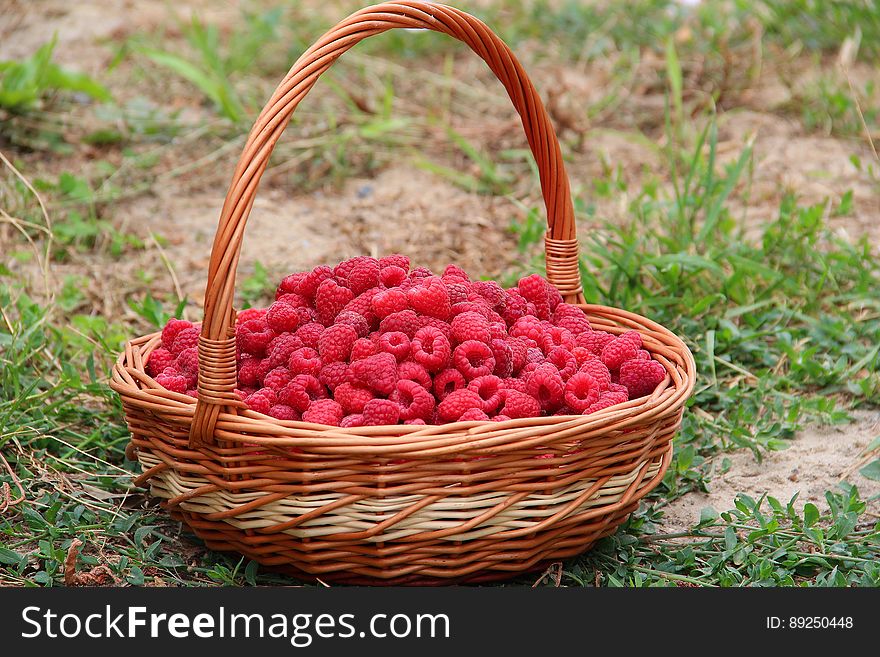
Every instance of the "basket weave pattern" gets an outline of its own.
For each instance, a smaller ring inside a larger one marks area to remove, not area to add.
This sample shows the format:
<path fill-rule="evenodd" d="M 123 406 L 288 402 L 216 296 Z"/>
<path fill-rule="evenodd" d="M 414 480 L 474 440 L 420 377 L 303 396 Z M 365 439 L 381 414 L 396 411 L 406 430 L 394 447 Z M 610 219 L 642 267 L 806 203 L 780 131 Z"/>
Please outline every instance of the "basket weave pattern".
<path fill-rule="evenodd" d="M 199 348 L 198 400 L 163 389 L 144 370 L 150 352 L 160 344 L 159 333 L 137 338 L 127 343 L 112 372 L 111 386 L 120 394 L 131 433 L 130 453 L 138 459 L 144 471 L 137 480 L 213 549 L 237 551 L 264 564 L 329 581 L 364 583 L 430 583 L 486 580 L 532 569 L 546 561 L 576 555 L 615 529 L 662 478 L 669 464 L 671 443 L 694 385 L 694 361 L 684 342 L 660 325 L 623 310 L 583 303 L 578 267 L 578 250 L 569 186 L 556 136 L 540 98 L 511 51 L 481 22 L 458 9 L 427 2 L 405 1 L 377 5 L 356 13 L 330 30 L 298 60 L 272 96 L 252 129 L 227 194 L 212 250 Z M 653 394 L 585 416 L 552 416 L 499 422 L 459 422 L 445 425 L 342 428 L 273 419 L 247 409 L 234 393 L 236 378 L 233 299 L 236 268 L 246 221 L 272 150 L 299 102 L 337 57 L 364 38 L 396 27 L 433 29 L 462 40 L 490 65 L 519 113 L 539 171 L 547 215 L 547 276 L 567 301 L 581 306 L 594 328 L 617 334 L 634 329 L 641 333 L 645 347 L 669 374 Z"/>

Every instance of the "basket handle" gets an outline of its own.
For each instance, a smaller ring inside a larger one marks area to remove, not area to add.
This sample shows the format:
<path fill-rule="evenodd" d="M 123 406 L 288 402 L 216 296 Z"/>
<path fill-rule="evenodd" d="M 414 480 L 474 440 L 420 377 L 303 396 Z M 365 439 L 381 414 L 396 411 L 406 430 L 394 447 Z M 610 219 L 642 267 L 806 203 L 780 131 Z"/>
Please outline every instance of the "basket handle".
<path fill-rule="evenodd" d="M 374 5 L 356 12 L 328 31 L 298 59 L 266 104 L 250 132 L 225 199 L 211 252 L 204 308 L 204 318 L 199 344 L 199 369 L 198 396 L 190 431 L 190 446 L 212 441 L 218 414 L 225 408 L 233 412 L 244 406 L 235 394 L 236 374 L 233 301 L 236 271 L 245 225 L 255 198 L 257 187 L 275 145 L 297 106 L 320 77 L 339 56 L 365 38 L 394 28 L 429 29 L 446 34 L 464 42 L 486 62 L 504 86 L 521 119 L 528 142 L 537 164 L 547 215 L 548 229 L 545 240 L 547 278 L 568 302 L 584 302 L 578 266 L 578 246 L 569 183 L 557 138 L 547 112 L 534 86 L 508 46 L 480 20 L 460 10 L 445 5 L 417 0 L 401 0 Z"/>

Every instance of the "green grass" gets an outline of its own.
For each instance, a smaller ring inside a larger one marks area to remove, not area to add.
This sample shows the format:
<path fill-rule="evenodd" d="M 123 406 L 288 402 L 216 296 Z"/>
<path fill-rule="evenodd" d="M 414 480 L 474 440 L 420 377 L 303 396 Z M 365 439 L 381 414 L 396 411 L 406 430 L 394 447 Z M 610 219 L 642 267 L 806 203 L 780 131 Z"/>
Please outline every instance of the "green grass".
<path fill-rule="evenodd" d="M 663 509 L 669 502 L 689 492 L 710 489 L 732 450 L 749 449 L 759 461 L 770 451 L 786 449 L 805 423 L 843 424 L 855 408 L 877 408 L 880 397 L 880 270 L 876 250 L 867 240 L 847 241 L 830 228 L 833 221 L 857 210 L 853 190 L 839 190 L 835 201 L 806 202 L 793 193 L 779 193 L 771 218 L 752 222 L 754 161 L 751 143 L 721 153 L 715 116 L 754 82 L 756 62 L 771 55 L 791 65 L 815 66 L 796 54 L 805 47 L 830 55 L 860 30 L 859 60 L 875 62 L 878 25 L 863 3 L 703 3 L 694 10 L 669 1 L 639 0 L 623 13 L 611 3 L 498 3 L 479 13 L 521 53 L 528 68 L 558 61 L 572 66 L 610 62 L 612 79 L 604 96 L 583 111 L 588 121 L 607 121 L 634 139 L 653 144 L 661 164 L 634 179 L 620 163 L 610 162 L 592 179 L 575 180 L 575 204 L 581 230 L 583 284 L 588 301 L 623 307 L 653 318 L 685 338 L 698 361 L 698 385 L 675 443 L 674 459 L 664 480 L 618 533 L 562 567 L 562 584 L 617 586 L 880 586 L 880 533 L 873 501 L 846 485 L 826 492 L 826 506 L 740 495 L 734 509 L 706 509 L 699 524 L 680 534 L 663 533 Z M 0 501 L 17 502 L 0 516 L 0 584 L 62 585 L 65 556 L 75 538 L 83 542 L 78 569 L 106 566 L 119 584 L 250 585 L 290 582 L 238 557 L 209 551 L 131 483 L 140 467 L 124 456 L 128 435 L 119 401 L 106 385 L 108 370 L 126 337 L 148 333 L 185 309 L 188 300 L 151 289 L 151 273 L 130 276 L 120 317 L 96 312 L 84 291 L 89 279 L 74 265 L 92 259 L 119 264 L 149 247 L 115 221 L 118 205 L 178 176 L 210 175 L 212 168 L 228 170 L 259 104 L 292 60 L 329 24 L 294 9 L 261 5 L 227 34 L 199 18 L 179 25 L 180 35 L 137 35 L 109 46 L 140 89 L 177 75 L 201 105 L 199 119 L 185 118 L 157 94 L 80 108 L 88 119 L 68 146 L 75 152 L 101 149 L 85 166 L 44 172 L 29 143 L 7 137 L 18 169 L 26 173 L 47 204 L 49 223 L 31 189 L 11 173 L 0 178 L 0 450 L 26 491 L 21 503 L 14 477 L 0 465 Z M 543 213 L 527 200 L 534 163 L 522 149 L 504 150 L 464 135 L 426 108 L 423 115 L 402 115 L 406 78 L 415 66 L 440 72 L 425 88 L 440 98 L 464 49 L 439 36 L 394 32 L 351 52 L 351 64 L 329 72 L 280 144 L 272 166 L 296 189 L 328 188 L 404 158 L 474 193 L 510 196 L 522 211 L 510 227 L 521 264 L 493 274 L 508 279 L 542 268 Z M 779 109 L 807 130 L 852 137 L 877 127 L 874 88 L 852 90 L 845 79 L 828 78 Z M 64 86 L 30 73 L 29 100 L 2 109 L 43 128 L 68 106 Z M 666 94 L 666 111 L 615 117 L 628 105 L 637 82 Z M 238 286 L 243 307 L 262 301 L 272 275 L 257 262 Z M 38 276 L 26 276 L 43 258 L 62 273 L 47 295 Z M 627 198 L 625 222 L 601 221 L 602 202 Z M 50 46 L 4 70 L 28 71 L 51 58 Z M 420 145 L 429 127 L 446 139 L 447 155 Z M 562 143 L 569 157 L 590 145 L 589 129 Z M 853 164 L 880 185 L 876 162 L 853 155 Z M 880 460 L 861 468 L 866 479 L 880 478 Z M 386 58 L 405 66 L 376 72 Z M 642 68 L 652 56 L 660 63 L 646 74 Z"/>

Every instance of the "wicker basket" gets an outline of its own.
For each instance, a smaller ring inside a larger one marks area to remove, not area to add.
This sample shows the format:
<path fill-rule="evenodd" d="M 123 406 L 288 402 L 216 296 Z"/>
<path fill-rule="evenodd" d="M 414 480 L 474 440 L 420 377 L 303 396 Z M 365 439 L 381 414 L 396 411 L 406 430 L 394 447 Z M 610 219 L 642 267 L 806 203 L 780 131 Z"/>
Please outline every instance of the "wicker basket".
<path fill-rule="evenodd" d="M 129 448 L 144 468 L 137 485 L 144 485 L 213 549 L 237 551 L 259 562 L 303 577 L 362 584 L 421 584 L 501 579 L 586 550 L 598 539 L 615 531 L 644 495 L 660 482 L 669 464 L 672 439 L 694 385 L 694 358 L 681 340 L 657 323 L 626 311 L 584 303 L 578 268 L 578 250 L 569 186 L 557 138 L 537 92 L 509 48 L 482 22 L 459 10 L 439 4 L 406 0 L 365 8 L 338 24 L 302 55 L 271 97 L 250 133 L 224 203 L 210 261 L 199 352 L 198 400 L 163 389 L 144 371 L 149 354 L 161 341 L 158 333 L 128 341 L 113 370 L 111 386 L 121 397 L 132 438 Z M 520 117 L 539 171 L 548 220 L 546 243 L 547 276 L 568 302 L 579 304 L 595 328 L 618 334 L 633 328 L 642 334 L 645 346 L 669 374 L 653 394 L 585 416 L 554 416 L 499 422 L 460 422 L 437 426 L 334 427 L 275 419 L 247 409 L 233 392 L 236 382 L 233 294 L 241 241 L 259 181 L 274 146 L 301 100 L 337 57 L 363 39 L 393 28 L 428 28 L 460 39 L 483 58 L 504 86 Z"/>

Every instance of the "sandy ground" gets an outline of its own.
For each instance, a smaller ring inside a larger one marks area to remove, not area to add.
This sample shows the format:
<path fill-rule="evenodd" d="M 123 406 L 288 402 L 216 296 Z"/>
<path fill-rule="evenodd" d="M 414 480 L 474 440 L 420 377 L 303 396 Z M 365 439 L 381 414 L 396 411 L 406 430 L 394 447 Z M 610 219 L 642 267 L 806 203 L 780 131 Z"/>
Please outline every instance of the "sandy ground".
<path fill-rule="evenodd" d="M 506 226 L 519 211 L 506 199 L 467 193 L 430 173 L 396 165 L 369 179 L 351 179 L 339 189 L 301 195 L 282 184 L 264 185 L 255 204 L 244 243 L 241 271 L 247 273 L 258 259 L 274 273 L 292 271 L 359 253 L 407 252 L 419 263 L 435 267 L 454 259 L 476 273 L 501 272 L 514 257 L 512 236 L 494 227 Z M 776 210 L 781 190 L 796 190 L 805 201 L 817 202 L 830 197 L 835 204 L 843 192 L 853 189 L 854 215 L 833 219 L 837 228 L 851 236 L 867 235 L 880 240 L 876 179 L 850 162 L 852 154 L 870 162 L 871 152 L 864 142 L 804 134 L 797 123 L 770 113 L 773 104 L 786 100 L 776 81 L 769 78 L 761 83 L 774 93 L 756 93 L 749 106 L 722 114 L 719 129 L 721 158 L 735 159 L 748 139 L 754 139 L 756 157 L 750 205 L 741 216 L 756 226 Z M 864 447 L 880 432 L 880 414 L 861 412 L 853 425 L 834 428 L 809 428 L 796 436 L 789 449 L 769 455 L 759 464 L 748 450 L 731 453 L 729 471 L 715 474 L 708 494 L 692 493 L 666 507 L 665 530 L 676 531 L 698 521 L 701 508 L 711 506 L 720 512 L 732 507 L 736 491 L 757 497 L 765 492 L 784 502 L 800 490 L 799 504 L 809 501 L 824 505 L 821 494 L 844 479 L 857 485 L 865 497 L 880 494 L 880 485 L 857 474 Z M 0 12 L 0 59 L 26 55 L 56 31 L 59 39 L 57 57 L 64 65 L 94 73 L 109 61 L 110 51 L 99 40 L 165 23 L 168 9 L 164 3 L 121 0 L 70 3 L 57 0 L 6 0 L 6 12 Z M 197 302 L 201 298 L 210 247 L 225 190 L 214 184 L 182 193 L 171 184 L 118 206 L 115 211 L 130 226 L 162 235 L 168 242 L 164 251 L 174 265 L 182 290 Z M 606 166 L 620 166 L 633 187 L 658 163 L 657 144 L 600 127 L 590 132 L 582 152 L 573 155 L 568 167 L 574 189 L 580 189 Z M 540 89 L 544 80 L 563 81 L 569 104 L 584 104 L 602 81 L 602 73 L 569 72 L 565 75 L 538 67 L 533 75 Z M 205 18 L 224 22 L 237 14 L 236 4 L 201 1 L 175 4 L 179 16 L 195 8 Z M 614 219 L 626 216 L 628 197 L 598 201 L 598 217 Z M 110 262 L 89 264 L 88 273 L 95 285 L 114 280 Z M 155 251 L 146 254 L 157 268 Z"/>

